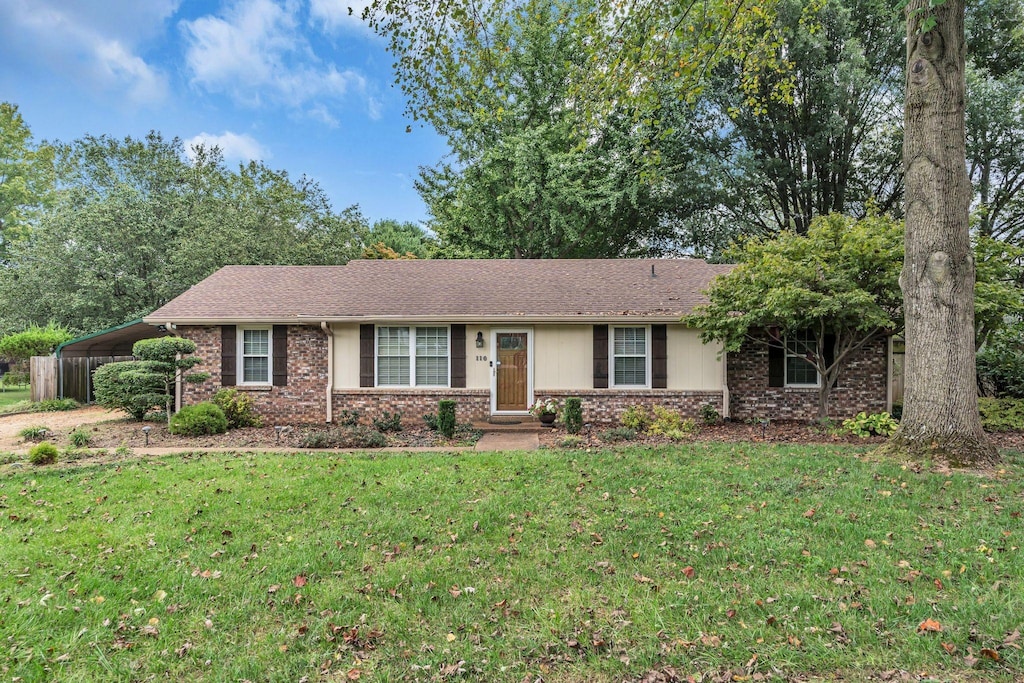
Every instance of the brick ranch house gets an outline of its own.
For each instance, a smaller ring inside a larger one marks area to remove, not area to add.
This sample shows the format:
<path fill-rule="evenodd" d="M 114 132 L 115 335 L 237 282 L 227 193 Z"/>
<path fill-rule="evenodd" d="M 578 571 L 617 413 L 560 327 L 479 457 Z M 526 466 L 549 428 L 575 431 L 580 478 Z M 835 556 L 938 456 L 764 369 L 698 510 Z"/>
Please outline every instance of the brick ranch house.
<path fill-rule="evenodd" d="M 229 266 L 221 269 L 144 319 L 196 342 L 207 382 L 179 386 L 179 406 L 209 399 L 219 388 L 230 387 L 252 394 L 258 411 L 270 421 L 298 423 L 332 422 L 341 409 L 358 409 L 367 417 L 399 409 L 407 420 L 436 410 L 439 399 L 455 398 L 459 420 L 522 415 L 537 398 L 581 396 L 587 422 L 613 422 L 627 406 L 660 404 L 694 417 L 705 403 L 731 418 L 813 419 L 817 414 L 817 373 L 805 360 L 786 349 L 752 343 L 735 353 L 723 354 L 720 344 L 703 344 L 697 331 L 678 321 L 705 300 L 703 293 L 713 278 L 731 268 L 694 259 L 648 260 L 359 260 L 340 266 Z M 888 410 L 889 369 L 887 340 L 881 339 L 851 357 L 830 399 L 832 417 Z"/>

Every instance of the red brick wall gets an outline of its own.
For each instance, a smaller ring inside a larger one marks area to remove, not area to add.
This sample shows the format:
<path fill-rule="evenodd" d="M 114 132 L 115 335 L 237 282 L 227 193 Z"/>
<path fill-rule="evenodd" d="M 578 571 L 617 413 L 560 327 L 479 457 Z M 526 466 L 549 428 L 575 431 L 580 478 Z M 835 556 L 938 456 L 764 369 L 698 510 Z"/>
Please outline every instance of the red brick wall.
<path fill-rule="evenodd" d="M 818 389 L 774 387 L 768 387 L 768 346 L 762 343 L 747 341 L 739 351 L 728 354 L 728 383 L 730 391 L 731 417 L 739 420 L 754 418 L 813 420 L 818 418 Z M 831 418 L 847 418 L 865 410 L 868 414 L 887 411 L 887 381 L 888 367 L 886 338 L 878 338 L 847 358 L 838 380 L 838 386 L 833 389 L 829 397 L 828 412 Z"/>
<path fill-rule="evenodd" d="M 549 397 L 555 398 L 564 404 L 564 399 L 572 396 L 581 397 L 584 422 L 600 424 L 619 424 L 622 413 L 629 407 L 635 405 L 644 405 L 649 409 L 657 405 L 676 411 L 689 418 L 699 418 L 701 406 L 711 403 L 718 413 L 722 414 L 722 391 L 687 391 L 660 389 L 589 389 L 563 392 L 537 392 L 536 398 L 541 399 Z"/>
<path fill-rule="evenodd" d="M 404 422 L 417 422 L 422 424 L 421 417 L 425 414 L 438 412 L 438 402 L 442 399 L 454 399 L 456 403 L 456 419 L 461 422 L 486 419 L 490 413 L 490 391 L 485 389 L 462 389 L 458 388 L 438 389 L 415 389 L 397 390 L 393 388 L 363 388 L 336 390 L 333 397 L 335 415 L 342 410 L 360 410 L 363 422 L 368 422 L 385 411 L 389 412 L 402 411 Z"/>
<path fill-rule="evenodd" d="M 325 422 L 326 416 L 327 338 L 319 327 L 299 325 L 288 325 L 288 380 L 286 386 L 262 387 L 233 387 L 253 397 L 256 412 L 263 418 L 265 424 L 291 424 Z M 200 384 L 183 384 L 183 406 L 210 399 L 221 387 L 221 328 L 217 326 L 180 326 L 177 333 L 197 343 L 197 355 L 205 360 L 193 372 L 209 372 L 210 378 Z"/>

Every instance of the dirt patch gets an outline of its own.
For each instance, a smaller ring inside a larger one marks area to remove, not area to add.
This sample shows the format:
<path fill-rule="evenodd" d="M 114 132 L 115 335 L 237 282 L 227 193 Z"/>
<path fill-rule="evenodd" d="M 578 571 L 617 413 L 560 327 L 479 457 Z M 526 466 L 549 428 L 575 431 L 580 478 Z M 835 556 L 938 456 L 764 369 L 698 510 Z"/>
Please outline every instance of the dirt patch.
<path fill-rule="evenodd" d="M 70 411 L 26 413 L 0 416 L 0 450 L 13 450 L 20 449 L 25 445 L 23 439 L 18 435 L 20 431 L 28 427 L 45 426 L 52 432 L 51 441 L 59 442 L 62 438 L 66 442 L 67 434 L 79 427 L 105 421 L 116 420 L 121 421 L 123 414 L 96 406 L 91 406 Z"/>

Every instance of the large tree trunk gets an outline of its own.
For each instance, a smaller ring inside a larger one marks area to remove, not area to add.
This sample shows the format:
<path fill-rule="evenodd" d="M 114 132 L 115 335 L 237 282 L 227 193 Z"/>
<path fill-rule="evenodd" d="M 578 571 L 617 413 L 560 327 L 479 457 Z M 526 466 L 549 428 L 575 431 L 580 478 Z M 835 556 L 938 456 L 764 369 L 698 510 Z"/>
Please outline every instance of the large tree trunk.
<path fill-rule="evenodd" d="M 975 271 L 968 229 L 968 208 L 972 193 L 965 162 L 964 0 L 948 0 L 930 11 L 938 21 L 929 32 L 918 33 L 918 25 L 928 14 L 928 0 L 911 0 L 907 9 L 907 69 L 903 155 L 906 193 L 905 261 L 900 278 L 906 321 L 905 397 L 901 426 L 884 450 L 892 454 L 940 457 L 960 466 L 996 457 L 982 429 L 977 407 L 973 311 Z"/>

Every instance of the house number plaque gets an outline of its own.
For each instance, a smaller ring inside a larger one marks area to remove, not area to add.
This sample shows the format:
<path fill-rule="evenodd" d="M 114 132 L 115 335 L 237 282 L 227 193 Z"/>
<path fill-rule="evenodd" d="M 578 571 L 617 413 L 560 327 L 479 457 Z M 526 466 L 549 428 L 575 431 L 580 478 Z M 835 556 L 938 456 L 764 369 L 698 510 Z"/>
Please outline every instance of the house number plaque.
<path fill-rule="evenodd" d="M 477 355 L 476 357 L 476 361 L 481 361 L 486 362 L 489 358 L 485 355 Z"/>

